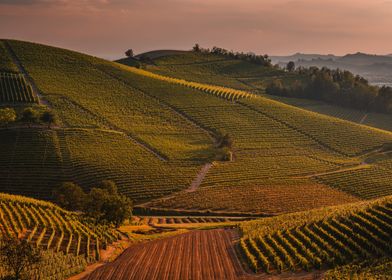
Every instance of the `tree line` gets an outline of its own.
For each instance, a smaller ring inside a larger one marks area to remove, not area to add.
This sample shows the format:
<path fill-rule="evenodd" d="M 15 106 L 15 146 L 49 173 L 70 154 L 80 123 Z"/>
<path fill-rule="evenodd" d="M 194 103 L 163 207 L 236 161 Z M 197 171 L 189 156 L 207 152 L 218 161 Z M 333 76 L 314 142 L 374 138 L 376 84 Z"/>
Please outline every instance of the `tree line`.
<path fill-rule="evenodd" d="M 266 90 L 267 94 L 289 97 L 305 98 L 323 101 L 329 103 L 351 108 L 367 111 L 371 111 L 385 113 L 392 113 L 392 88 L 384 86 L 380 87 L 370 85 L 366 79 L 360 76 L 345 70 L 336 69 L 336 70 L 329 69 L 325 67 L 321 68 L 313 67 L 306 68 L 302 67 L 295 69 L 294 63 L 290 62 L 285 69 L 298 75 L 298 79 L 288 85 L 284 83 L 281 79 L 274 79 L 267 85 Z"/>
<path fill-rule="evenodd" d="M 22 112 L 18 114 L 13 108 L 6 108 L 0 109 L 0 126 L 4 126 L 7 127 L 11 124 L 17 122 L 27 123 L 30 127 L 33 124 L 47 124 L 49 128 L 57 122 L 57 117 L 54 112 L 48 109 L 42 110 L 36 109 L 32 107 L 26 107 Z"/>
<path fill-rule="evenodd" d="M 231 50 L 230 51 L 223 48 L 218 47 L 214 46 L 212 49 L 199 47 L 199 44 L 195 44 L 192 50 L 195 52 L 202 53 L 218 55 L 226 57 L 232 59 L 236 59 L 245 61 L 259 65 L 268 67 L 272 67 L 272 64 L 270 59 L 267 54 L 263 55 L 257 55 L 253 53 L 249 52 L 248 53 L 240 52 L 235 52 Z"/>

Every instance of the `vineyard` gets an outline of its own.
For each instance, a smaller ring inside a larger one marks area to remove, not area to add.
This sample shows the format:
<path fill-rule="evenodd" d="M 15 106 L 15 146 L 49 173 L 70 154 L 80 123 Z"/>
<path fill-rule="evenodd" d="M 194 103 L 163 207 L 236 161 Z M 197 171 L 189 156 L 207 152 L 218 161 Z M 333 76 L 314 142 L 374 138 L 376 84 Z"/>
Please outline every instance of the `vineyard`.
<path fill-rule="evenodd" d="M 216 73 L 205 81 L 188 76 L 174 77 L 168 73 L 159 73 L 160 63 L 174 68 L 176 63 L 162 57 L 156 66 L 148 66 L 146 70 L 121 65 L 71 51 L 34 44 L 15 41 L 8 41 L 10 46 L 57 115 L 62 128 L 45 133 L 54 134 L 47 139 L 33 138 L 19 131 L 20 137 L 14 132 L 0 149 L 3 157 L 1 173 L 5 174 L 3 190 L 11 189 L 15 193 L 33 195 L 39 198 L 48 198 L 52 188 L 64 180 L 76 182 L 86 189 L 98 184 L 101 179 L 109 179 L 116 182 L 121 192 L 129 196 L 137 203 L 159 198 L 175 193 L 177 197 L 161 201 L 154 201 L 154 207 L 181 209 L 219 209 L 224 211 L 284 213 L 355 201 L 359 198 L 376 197 L 389 193 L 388 171 L 379 168 L 380 162 L 372 163 L 368 170 L 377 170 L 370 178 L 356 181 L 347 176 L 343 178 L 347 188 L 336 187 L 333 180 L 321 179 L 332 176 L 331 172 L 361 165 L 364 155 L 392 141 L 392 133 L 307 111 L 259 96 L 251 98 L 240 98 L 233 102 L 217 96 L 230 92 L 237 96 L 251 91 L 245 87 L 213 86 L 213 78 L 223 71 L 227 71 L 227 75 L 235 75 L 244 70 L 256 72 L 261 68 L 255 65 L 248 69 L 246 63 L 208 57 L 202 58 L 210 70 Z M 217 135 L 228 133 L 233 141 L 233 162 L 222 162 L 217 143 Z M 215 162 L 194 193 L 178 193 L 188 188 L 200 169 L 207 162 Z M 383 187 L 378 192 L 367 187 L 363 195 L 347 189 L 354 189 L 363 182 L 368 187 L 372 184 Z M 32 162 L 33 173 L 26 172 L 21 168 L 23 161 Z M 178 56 L 187 64 L 194 59 L 186 53 Z M 47 173 L 50 183 L 40 182 L 42 178 L 34 175 Z M 318 187 L 328 193 L 329 197 L 321 197 Z M 276 198 L 287 192 L 281 204 Z M 214 68 L 214 63 L 221 63 L 221 71 Z M 29 142 L 38 144 L 29 150 Z M 311 198 L 315 195 L 320 198 L 315 203 Z M 303 196 L 303 201 L 297 196 L 299 190 Z M 202 65 L 197 63 L 193 66 L 197 69 Z M 213 89 L 214 94 L 205 94 Z M 267 203 L 258 203 L 269 198 Z M 18 145 L 12 145 L 17 138 Z"/>
<path fill-rule="evenodd" d="M 332 187 L 365 199 L 370 199 L 390 195 L 392 195 L 391 183 L 392 181 L 392 170 L 383 168 L 382 167 L 383 162 L 381 162 L 376 166 L 372 166 L 359 169 L 332 174 L 329 174 L 318 176 L 315 179 L 321 183 L 328 185 Z"/>
<path fill-rule="evenodd" d="M 71 254 L 65 254 L 62 252 L 55 252 L 51 250 L 43 251 L 42 257 L 42 261 L 37 265 L 31 266 L 27 273 L 28 277 L 32 280 L 61 279 L 66 279 L 71 276 L 78 273 L 82 272 L 87 267 L 88 263 L 86 259 L 83 255 L 75 256 Z M 9 276 L 9 272 L 1 267 L 0 268 L 0 276 L 1 278 Z"/>
<path fill-rule="evenodd" d="M 280 69 L 264 67 L 240 60 L 229 59 L 216 55 L 191 52 L 187 52 L 179 54 L 170 54 L 154 59 L 154 65 L 148 65 L 147 70 L 163 75 L 182 79 L 223 86 L 260 94 L 267 98 L 275 100 L 311 111 L 342 119 L 358 123 L 362 121 L 363 124 L 390 131 L 392 130 L 392 123 L 389 115 L 371 112 L 364 118 L 365 113 L 360 111 L 326 104 L 318 101 L 265 95 L 265 88 L 268 83 L 274 79 L 279 78 L 285 84 L 291 83 L 296 80 L 302 80 L 296 74 L 285 72 Z M 126 64 L 126 61 L 121 60 L 118 62 Z"/>
<path fill-rule="evenodd" d="M 97 185 L 103 180 L 112 180 L 117 183 L 121 192 L 138 201 L 159 197 L 188 187 L 199 168 L 198 164 L 183 162 L 163 162 L 130 140 L 123 134 L 111 131 L 74 129 L 60 130 L 44 130 L 22 129 L 20 130 L 4 130 L 0 131 L 2 142 L 0 149 L 0 191 L 29 196 L 41 199 L 51 199 L 52 190 L 67 181 L 75 182 L 87 189 Z M 85 148 L 80 149 L 81 145 Z"/>
<path fill-rule="evenodd" d="M 282 181 L 276 182 L 266 182 L 257 186 L 245 186 L 245 181 L 244 186 L 208 187 L 203 188 L 195 192 L 190 193 L 184 192 L 179 194 L 172 198 L 165 200 L 157 200 L 150 204 L 153 207 L 169 209 L 180 209 L 195 210 L 193 209 L 216 211 L 235 211 L 241 213 L 279 214 L 296 211 L 303 211 L 315 208 L 359 201 L 354 197 L 320 184 L 315 184 L 311 181 L 297 180 L 291 180 L 282 185 Z M 297 195 L 301 192 L 301 196 Z"/>
<path fill-rule="evenodd" d="M 197 223 L 195 224 L 213 223 L 236 222 L 246 220 L 246 218 L 238 217 L 218 217 L 210 216 L 212 217 L 204 216 L 191 216 L 187 217 L 175 216 L 171 217 L 159 216 L 153 217 L 155 216 L 143 216 L 141 217 L 132 217 L 135 221 L 141 224 L 159 225 L 182 224 L 190 224 Z"/>
<path fill-rule="evenodd" d="M 251 98 L 253 95 L 244 91 L 234 89 L 220 86 L 209 85 L 200 83 L 187 81 L 182 79 L 173 78 L 153 73 L 142 69 L 120 65 L 120 67 L 128 71 L 154 79 L 160 80 L 166 82 L 180 85 L 215 95 L 218 97 L 233 101 L 237 100 L 241 98 Z"/>
<path fill-rule="evenodd" d="M 271 99 L 290 105 L 305 109 L 306 110 L 349 121 L 352 122 L 357 123 L 389 131 L 392 131 L 392 126 L 391 117 L 387 114 L 378 113 L 372 112 L 367 112 L 326 104 L 321 101 L 317 101 L 305 99 L 292 98 L 276 96 L 268 95 L 264 94 L 261 96 Z"/>
<path fill-rule="evenodd" d="M 9 236 L 22 236 L 39 247 L 56 252 L 62 252 L 65 254 L 72 254 L 75 256 L 83 255 L 89 261 L 99 259 L 99 248 L 118 239 L 118 233 L 114 230 L 101 225 L 96 226 L 83 222 L 77 214 L 66 211 L 48 202 L 44 202 L 29 198 L 4 194 L 0 194 L 0 218 L 1 234 Z"/>
<path fill-rule="evenodd" d="M 0 103 L 31 103 L 38 102 L 34 94 L 30 85 L 25 82 L 24 76 L 20 74 L 6 73 L 0 73 Z"/>
<path fill-rule="evenodd" d="M 240 248 L 250 267 L 256 272 L 262 271 L 268 273 L 280 273 L 286 271 L 298 271 L 325 268 L 390 255 L 392 251 L 391 237 L 392 229 L 392 222 L 391 218 L 392 208 L 391 196 L 376 201 L 354 205 L 350 210 L 350 206 L 342 206 L 338 208 L 325 209 L 301 214 L 293 214 L 293 216 L 281 216 L 276 219 L 272 218 L 263 221 L 247 222 L 241 227 L 244 235 L 240 242 Z M 307 221 L 302 218 L 311 216 Z"/>

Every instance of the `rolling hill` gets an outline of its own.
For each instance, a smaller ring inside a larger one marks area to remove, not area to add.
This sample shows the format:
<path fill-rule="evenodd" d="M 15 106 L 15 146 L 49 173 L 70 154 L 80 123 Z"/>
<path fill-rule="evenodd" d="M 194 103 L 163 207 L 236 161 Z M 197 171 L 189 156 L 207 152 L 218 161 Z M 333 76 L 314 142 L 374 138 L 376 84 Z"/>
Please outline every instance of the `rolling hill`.
<path fill-rule="evenodd" d="M 306 270 L 339 267 L 329 273 L 340 275 L 340 266 L 358 263 L 369 257 L 380 259 L 378 265 L 383 265 L 382 257 L 390 255 L 390 212 L 392 189 L 392 137 L 390 115 L 367 113 L 365 118 L 360 112 L 312 102 L 266 96 L 264 91 L 266 83 L 279 76 L 287 83 L 298 78 L 295 74 L 241 60 L 209 54 L 164 51 L 149 52 L 151 62 L 145 63 L 129 58 L 113 62 L 67 50 L 33 43 L 11 40 L 0 40 L 0 108 L 13 107 L 19 115 L 24 108 L 49 109 L 59 118 L 55 125 L 33 124 L 20 120 L 0 128 L 0 192 L 5 193 L 0 195 L 0 234 L 11 235 L 22 234 L 36 245 L 48 249 L 49 257 L 69 264 L 67 270 L 80 271 L 92 259 L 99 258 L 99 247 L 121 237 L 116 230 L 90 224 L 77 213 L 65 211 L 50 203 L 33 199 L 52 200 L 52 191 L 64 182 L 76 182 L 86 191 L 106 180 L 115 181 L 120 192 L 134 200 L 136 212 L 145 214 L 166 213 L 180 214 L 182 218 L 165 217 L 176 224 L 191 220 L 187 215 L 204 214 L 214 216 L 216 220 L 237 221 L 241 236 L 234 230 L 199 231 L 130 248 L 118 261 L 99 270 L 88 279 L 111 275 L 114 266 L 121 266 L 119 278 L 124 277 L 123 270 L 135 276 L 156 278 L 160 269 L 171 270 L 162 257 L 168 247 L 178 248 L 182 254 L 169 254 L 174 261 L 176 277 L 199 273 L 199 269 L 189 270 L 179 257 L 187 258 L 186 249 L 215 260 L 218 268 L 201 266 L 197 255 L 190 260 L 206 275 L 226 275 L 233 279 L 249 276 L 248 267 L 259 273 L 302 272 Z M 232 217 L 277 216 L 241 223 Z M 150 252 L 160 262 L 152 272 L 146 272 L 153 259 L 146 253 Z M 204 248 L 189 245 L 204 239 Z M 128 269 L 126 264 L 137 262 L 136 270 Z M 226 272 L 224 265 L 236 266 Z"/>
<path fill-rule="evenodd" d="M 45 101 L 60 117 L 59 126 L 53 129 L 13 129 L 0 131 L 8 143 L 2 146 L 2 191 L 49 199 L 53 188 L 65 181 L 74 181 L 87 189 L 105 179 L 113 180 L 119 185 L 120 191 L 140 203 L 171 194 L 177 194 L 169 199 L 151 201 L 155 207 L 201 209 L 248 212 L 254 207 L 253 212 L 277 213 L 301 210 L 391 194 L 391 170 L 380 166 L 381 162 L 363 164 L 364 159 L 373 153 L 383 153 L 382 146 L 392 141 L 392 133 L 311 112 L 257 95 L 236 78 L 239 72 L 262 76 L 266 79 L 275 74 L 291 76 L 284 72 L 273 73 L 268 69 L 242 61 L 197 54 L 189 52 L 159 58 L 156 65 L 143 70 L 56 48 L 18 41 L 3 41 L 3 45 L 8 45 L 32 80 Z M 275 197 L 294 184 L 309 201 L 293 207 L 294 195 L 276 209 L 272 201 L 269 207 L 242 206 L 242 201 L 252 198 L 255 204 L 268 197 Z M 222 151 L 216 144 L 221 133 L 228 133 L 233 140 L 233 163 L 220 160 Z M 214 162 L 195 192 L 185 192 L 204 165 Z M 310 201 L 317 189 L 330 193 L 316 205 Z M 363 185 L 360 193 L 356 191 L 357 185 Z M 25 167 L 27 161 L 31 167 L 28 173 Z M 364 172 L 363 182 L 356 180 Z M 49 181 L 38 174 L 47 174 Z M 378 188 L 370 188 L 373 182 Z M 208 74 L 209 80 L 203 80 Z M 344 187 L 337 183 L 344 182 Z"/>

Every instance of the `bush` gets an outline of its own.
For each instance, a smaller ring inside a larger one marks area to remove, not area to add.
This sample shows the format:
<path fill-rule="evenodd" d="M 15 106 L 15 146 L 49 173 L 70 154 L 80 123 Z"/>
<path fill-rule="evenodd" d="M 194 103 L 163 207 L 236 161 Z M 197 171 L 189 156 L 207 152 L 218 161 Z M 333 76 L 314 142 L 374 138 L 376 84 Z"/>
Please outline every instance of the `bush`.
<path fill-rule="evenodd" d="M 33 123 L 37 122 L 39 117 L 37 116 L 39 116 L 38 112 L 34 108 L 28 107 L 29 108 L 25 108 L 22 113 L 22 121 L 26 122 L 30 125 L 29 126 Z"/>
<path fill-rule="evenodd" d="M 16 118 L 16 113 L 14 109 L 10 108 L 3 108 L 5 109 L 0 109 L 0 125 L 3 125 L 8 126 L 9 123 L 14 122 L 15 122 Z"/>

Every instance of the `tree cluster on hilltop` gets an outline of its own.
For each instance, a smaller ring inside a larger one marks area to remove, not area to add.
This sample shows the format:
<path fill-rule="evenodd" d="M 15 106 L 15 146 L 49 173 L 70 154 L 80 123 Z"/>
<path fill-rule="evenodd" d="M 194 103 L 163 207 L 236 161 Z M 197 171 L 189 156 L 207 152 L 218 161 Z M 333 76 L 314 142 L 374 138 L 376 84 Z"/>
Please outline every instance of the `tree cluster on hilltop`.
<path fill-rule="evenodd" d="M 324 101 L 329 103 L 361 110 L 388 113 L 392 113 L 392 87 L 379 87 L 370 85 L 367 80 L 362 77 L 355 75 L 348 71 L 338 69 L 332 70 L 325 67 L 321 68 L 314 67 L 306 68 L 300 67 L 294 70 L 290 65 L 291 72 L 298 74 L 298 79 L 286 86 L 281 79 L 274 79 L 265 89 L 268 94 L 288 97 L 305 98 Z"/>
<path fill-rule="evenodd" d="M 245 61 L 259 65 L 270 67 L 272 67 L 271 60 L 269 59 L 268 55 L 257 55 L 253 53 L 235 52 L 231 50 L 230 51 L 223 48 L 218 47 L 214 46 L 212 49 L 199 47 L 199 44 L 195 44 L 193 48 L 193 52 L 207 53 L 224 56 L 231 59 L 237 59 Z"/>

